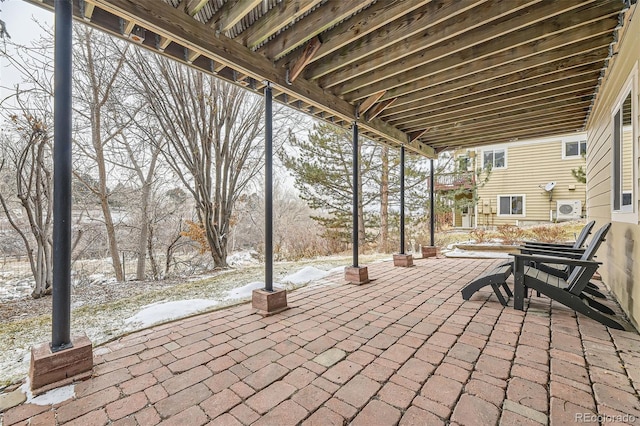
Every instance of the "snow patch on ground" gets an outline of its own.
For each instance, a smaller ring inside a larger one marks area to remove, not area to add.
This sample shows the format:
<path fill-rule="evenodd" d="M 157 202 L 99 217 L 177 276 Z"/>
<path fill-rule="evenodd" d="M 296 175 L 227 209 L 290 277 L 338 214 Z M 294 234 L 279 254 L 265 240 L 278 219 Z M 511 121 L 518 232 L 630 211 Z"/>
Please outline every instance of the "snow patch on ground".
<path fill-rule="evenodd" d="M 183 300 L 167 302 L 160 302 L 145 306 L 137 313 L 133 316 L 125 320 L 126 325 L 127 324 L 145 327 L 169 320 L 189 315 L 206 309 L 219 304 L 217 300 L 199 299 L 192 299 L 190 300 Z"/>
<path fill-rule="evenodd" d="M 253 290 L 265 288 L 265 282 L 252 282 L 245 285 L 228 291 L 226 295 L 223 300 L 231 300 L 238 299 L 251 298 Z"/>
<path fill-rule="evenodd" d="M 449 251 L 444 251 L 441 253 L 447 257 L 462 258 L 508 258 L 510 257 L 508 253 L 492 251 L 470 251 L 458 249 L 456 249 Z"/>
<path fill-rule="evenodd" d="M 334 268 L 333 268 L 328 271 L 327 271 L 329 276 L 330 275 L 340 273 L 344 273 L 345 271 L 345 266 L 339 266 Z"/>
<path fill-rule="evenodd" d="M 290 283 L 296 285 L 303 284 L 320 279 L 324 278 L 332 273 L 331 271 L 326 271 L 313 266 L 308 266 L 292 274 L 286 276 L 281 279 L 282 282 Z"/>
<path fill-rule="evenodd" d="M 75 386 L 74 384 L 54 389 L 34 397 L 30 389 L 30 381 L 28 377 L 20 389 L 27 397 L 25 404 L 32 404 L 44 406 L 45 405 L 52 405 L 57 404 L 75 397 Z"/>
<path fill-rule="evenodd" d="M 227 261 L 228 265 L 233 266 L 243 266 L 255 264 L 260 263 L 259 254 L 253 250 L 248 251 L 235 252 L 227 257 Z"/>

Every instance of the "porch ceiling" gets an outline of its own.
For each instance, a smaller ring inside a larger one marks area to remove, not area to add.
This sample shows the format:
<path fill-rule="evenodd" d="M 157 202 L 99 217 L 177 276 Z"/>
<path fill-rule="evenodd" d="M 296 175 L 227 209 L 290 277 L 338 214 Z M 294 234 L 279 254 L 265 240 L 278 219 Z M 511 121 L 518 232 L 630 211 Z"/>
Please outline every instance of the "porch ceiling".
<path fill-rule="evenodd" d="M 138 39 L 145 47 L 259 92 L 267 80 L 274 84 L 276 99 L 317 117 L 347 127 L 359 108 L 362 133 L 376 140 L 405 145 L 409 149 L 430 157 L 438 151 L 583 130 L 600 77 L 614 48 L 616 28 L 622 23 L 623 0 L 403 0 L 74 0 L 74 15 L 89 24 L 129 40 Z M 26 0 L 52 9 L 54 0 Z"/>

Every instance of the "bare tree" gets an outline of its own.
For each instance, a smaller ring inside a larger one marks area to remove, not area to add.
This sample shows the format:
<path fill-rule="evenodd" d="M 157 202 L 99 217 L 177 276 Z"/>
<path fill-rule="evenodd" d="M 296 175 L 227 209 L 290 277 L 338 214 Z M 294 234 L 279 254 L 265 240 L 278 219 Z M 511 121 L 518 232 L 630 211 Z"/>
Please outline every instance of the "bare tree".
<path fill-rule="evenodd" d="M 125 76 L 125 62 L 129 47 L 120 48 L 119 42 L 111 37 L 84 26 L 77 26 L 75 32 L 78 42 L 74 51 L 74 66 L 76 71 L 74 81 L 74 111 L 76 115 L 75 143 L 80 155 L 75 158 L 75 177 L 98 198 L 107 235 L 109 251 L 117 281 L 121 281 L 125 279 L 116 236 L 116 228 L 110 203 L 111 192 L 109 188 L 109 181 L 113 182 L 117 177 L 117 167 L 109 161 L 110 149 L 117 139 L 136 117 L 129 109 L 139 110 L 142 106 L 131 102 Z M 89 175 L 93 179 L 84 179 Z M 89 169 L 90 173 L 83 173 Z"/>
<path fill-rule="evenodd" d="M 19 215 L 10 207 L 11 203 L 6 190 L 0 192 L 0 204 L 11 226 L 19 235 L 24 245 L 35 282 L 32 297 L 38 298 L 51 293 L 52 281 L 52 239 L 51 235 L 52 223 L 52 171 L 50 122 L 51 116 L 46 104 L 39 100 L 37 113 L 27 107 L 28 101 L 23 102 L 17 95 L 15 99 L 22 110 L 21 114 L 10 114 L 9 119 L 16 137 L 9 140 L 6 134 L 0 144 L 2 148 L 2 157 L 0 161 L 0 170 L 6 166 L 11 168 L 15 179 L 14 193 L 21 207 L 21 212 L 25 215 L 30 235 L 21 222 Z"/>
<path fill-rule="evenodd" d="M 197 218 L 204 229 L 215 267 L 227 267 L 227 248 L 234 205 L 242 191 L 261 169 L 263 156 L 262 144 L 263 136 L 264 108 L 259 98 L 245 90 L 221 81 L 215 78 L 160 57 L 146 55 L 141 52 L 137 57 L 134 66 L 138 73 L 148 78 L 140 79 L 141 90 L 160 127 L 167 144 L 163 153 L 166 160 L 194 199 Z"/>

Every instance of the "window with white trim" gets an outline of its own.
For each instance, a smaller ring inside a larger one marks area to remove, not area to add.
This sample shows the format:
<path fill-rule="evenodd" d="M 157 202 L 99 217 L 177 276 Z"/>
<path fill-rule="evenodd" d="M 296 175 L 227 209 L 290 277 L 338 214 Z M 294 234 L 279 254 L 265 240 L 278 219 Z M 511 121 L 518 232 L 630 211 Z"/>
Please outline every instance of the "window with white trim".
<path fill-rule="evenodd" d="M 637 89 L 637 71 L 634 70 L 621 91 L 612 111 L 612 158 L 611 162 L 612 178 L 612 219 L 618 221 L 637 222 L 637 198 L 638 190 L 636 180 L 638 172 L 636 162 L 638 151 L 634 144 L 637 133 L 637 106 L 633 99 Z"/>
<path fill-rule="evenodd" d="M 497 149 L 495 150 L 487 150 L 483 151 L 483 168 L 491 167 L 493 169 L 506 168 L 506 153 L 505 149 Z"/>
<path fill-rule="evenodd" d="M 587 140 L 577 140 L 573 141 L 563 141 L 563 159 L 575 159 L 580 158 L 586 155 L 587 144 Z"/>
<path fill-rule="evenodd" d="M 498 216 L 516 215 L 521 216 L 525 215 L 525 195 L 499 195 L 498 198 Z"/>

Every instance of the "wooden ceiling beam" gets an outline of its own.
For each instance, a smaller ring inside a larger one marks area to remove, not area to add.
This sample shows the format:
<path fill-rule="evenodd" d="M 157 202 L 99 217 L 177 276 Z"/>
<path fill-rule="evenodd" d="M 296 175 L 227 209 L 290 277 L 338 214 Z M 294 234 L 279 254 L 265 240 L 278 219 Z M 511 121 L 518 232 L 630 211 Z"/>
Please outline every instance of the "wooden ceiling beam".
<path fill-rule="evenodd" d="M 588 80 L 581 76 L 577 76 L 538 86 L 527 87 L 516 91 L 504 93 L 500 92 L 492 95 L 482 94 L 471 97 L 463 98 L 462 100 L 456 99 L 412 110 L 410 116 L 404 117 L 387 117 L 386 121 L 390 123 L 399 122 L 405 124 L 426 116 L 433 118 L 446 114 L 452 111 L 463 114 L 467 111 L 481 109 L 486 111 L 495 106 L 499 107 L 505 104 L 512 105 L 517 105 L 533 99 L 542 98 L 546 96 L 569 92 L 584 88 L 593 88 L 598 75 L 593 73 Z"/>
<path fill-rule="evenodd" d="M 514 140 L 527 139 L 562 133 L 568 133 L 582 129 L 583 119 L 574 119 L 550 124 L 530 129 L 529 128 L 504 132 L 499 129 L 489 133 L 480 135 L 473 132 L 469 134 L 451 134 L 436 138 L 430 138 L 428 134 L 424 138 L 425 142 L 435 147 L 440 146 L 458 147 L 465 146 L 472 146 L 492 144 L 506 142 Z"/>
<path fill-rule="evenodd" d="M 172 41 L 170 38 L 160 36 L 157 43 L 157 48 L 160 52 L 164 52 L 164 51 L 169 45 Z"/>
<path fill-rule="evenodd" d="M 256 7 L 262 3 L 262 0 L 228 0 L 211 18 L 207 23 L 207 25 L 223 33 L 228 31 L 236 25 L 239 21 Z"/>
<path fill-rule="evenodd" d="M 386 92 L 387 91 L 382 91 L 372 95 L 368 98 L 363 101 L 358 107 L 358 111 L 360 115 L 361 115 L 367 112 Z"/>
<path fill-rule="evenodd" d="M 427 128 L 423 129 L 423 130 L 415 132 L 409 134 L 409 137 L 410 141 L 418 140 L 419 139 L 431 129 Z"/>
<path fill-rule="evenodd" d="M 90 21 L 95 8 L 95 5 L 86 1 L 83 2 L 84 8 L 83 17 L 85 21 Z"/>
<path fill-rule="evenodd" d="M 553 52 L 553 56 L 541 57 L 529 57 L 516 64 L 509 64 L 505 66 L 479 72 L 471 76 L 441 83 L 439 79 L 435 79 L 435 85 L 430 84 L 432 80 L 427 79 L 419 81 L 426 86 L 416 90 L 419 84 L 411 85 L 411 92 L 399 97 L 397 102 L 389 110 L 396 110 L 405 108 L 409 109 L 418 107 L 427 100 L 437 96 L 441 99 L 456 91 L 461 92 L 474 93 L 477 87 L 479 92 L 486 90 L 501 90 L 501 88 L 521 82 L 534 85 L 534 81 L 544 81 L 545 76 L 558 73 L 561 78 L 570 76 L 576 70 L 584 66 L 591 70 L 599 72 L 603 65 L 603 58 L 607 55 L 608 45 L 603 43 L 594 50 L 586 54 L 579 52 L 569 56 L 564 52 Z M 547 64 L 546 59 L 552 60 Z M 515 66 L 520 64 L 521 68 Z"/>
<path fill-rule="evenodd" d="M 185 57 L 186 61 L 190 64 L 194 62 L 199 56 L 201 56 L 200 52 L 193 50 L 189 49 L 185 49 Z"/>
<path fill-rule="evenodd" d="M 512 33 L 508 33 L 494 39 L 486 40 L 481 44 L 468 46 L 461 50 L 455 46 L 463 47 L 457 41 L 468 37 L 464 35 L 448 43 L 440 44 L 417 55 L 410 56 L 404 60 L 390 64 L 381 69 L 373 70 L 335 86 L 329 81 L 336 76 L 332 74 L 318 81 L 320 86 L 325 88 L 331 86 L 334 93 L 343 95 L 361 88 L 375 92 L 372 87 L 382 90 L 397 87 L 409 82 L 468 64 L 468 69 L 479 70 L 497 66 L 507 62 L 512 62 L 529 55 L 542 55 L 559 47 L 584 40 L 599 34 L 611 35 L 612 21 L 617 21 L 617 16 L 612 14 L 606 19 L 599 18 L 587 23 L 576 21 L 573 13 L 567 13 L 547 20 L 535 26 Z M 551 2 L 550 4 L 564 4 L 564 2 Z M 477 39 L 483 39 L 479 34 Z"/>
<path fill-rule="evenodd" d="M 566 30 L 576 23 L 576 9 L 590 7 L 580 0 L 572 0 L 537 4 L 496 1 L 496 4 L 484 4 L 461 15 L 453 23 L 445 22 L 435 27 L 425 35 L 422 33 L 404 40 L 392 39 L 396 44 L 381 52 L 368 55 L 364 59 L 342 68 L 318 81 L 323 88 L 329 88 L 364 75 L 366 80 L 373 82 L 387 78 L 410 69 L 422 66 L 458 52 L 466 50 L 478 58 L 525 43 L 530 40 L 543 37 L 554 32 Z M 590 14 L 598 18 L 602 15 L 602 8 L 591 8 Z M 328 60 L 317 67 L 328 67 Z M 478 9 L 486 10 L 485 16 Z M 402 59 L 414 53 L 414 57 Z M 597 19 L 588 16 L 584 19 Z M 363 49 L 368 46 L 360 45 Z"/>
<path fill-rule="evenodd" d="M 407 48 L 403 41 L 413 36 L 423 39 L 427 38 L 431 40 L 431 28 L 439 28 L 448 27 L 452 21 L 465 20 L 459 24 L 450 32 L 445 35 L 451 38 L 470 24 L 469 19 L 464 19 L 474 7 L 486 4 L 511 11 L 513 7 L 497 0 L 446 0 L 429 3 L 419 9 L 404 15 L 397 22 L 392 22 L 369 35 L 345 46 L 310 69 L 305 76 L 309 79 L 317 79 L 327 74 L 357 61 L 362 60 L 377 52 L 381 55 L 394 55 L 393 45 L 397 46 L 401 43 L 403 48 Z M 540 0 L 515 0 L 520 3 Z M 438 31 L 438 35 L 442 38 L 442 31 Z M 426 38 L 425 34 L 430 34 Z"/>
<path fill-rule="evenodd" d="M 432 0 L 413 0 L 409 2 L 400 0 L 388 0 L 377 2 L 366 9 L 366 14 L 358 14 L 330 29 L 323 34 L 323 38 L 324 42 L 320 49 L 311 62 L 316 62 L 337 50 L 375 31 L 385 25 L 416 10 L 429 3 Z M 291 60 L 287 57 L 283 57 L 275 65 L 282 66 L 287 62 Z"/>
<path fill-rule="evenodd" d="M 277 35 L 272 39 L 257 50 L 261 54 L 274 61 L 279 59 L 324 31 L 339 22 L 347 18 L 361 9 L 370 4 L 374 0 L 350 0 L 348 1 L 333 1 L 329 2 L 322 7 L 312 12 L 304 18 L 303 22 L 295 23 L 288 28 Z"/>
<path fill-rule="evenodd" d="M 496 78 L 501 75 L 506 75 L 519 72 L 537 66 L 559 61 L 563 58 L 575 57 L 576 61 L 580 62 L 580 56 L 599 51 L 604 46 L 608 47 L 611 41 L 610 30 L 595 35 L 585 40 L 573 40 L 562 34 L 556 35 L 550 39 L 543 40 L 527 44 L 475 62 L 457 65 L 445 72 L 430 73 L 425 71 L 425 75 L 421 75 L 419 70 L 411 71 L 404 79 L 402 76 L 394 77 L 392 81 L 386 81 L 382 84 L 378 83 L 359 89 L 343 97 L 349 101 L 356 101 L 367 97 L 379 90 L 372 90 L 373 87 L 388 90 L 386 97 L 401 97 L 410 93 L 441 84 L 458 80 L 457 85 L 466 86 Z M 539 50 L 537 46 L 547 46 L 547 51 Z M 451 57 L 445 60 L 450 61 Z"/>
<path fill-rule="evenodd" d="M 190 16 L 194 16 L 207 4 L 209 0 L 189 0 L 186 4 L 186 13 L 190 15 Z"/>
<path fill-rule="evenodd" d="M 286 81 L 285 75 L 268 60 L 221 34 L 216 37 L 204 37 L 210 30 L 207 26 L 168 4 L 154 0 L 94 0 L 95 4 L 100 8 L 115 15 L 130 20 L 134 18 L 143 27 L 163 37 L 169 38 L 187 48 L 197 51 L 218 63 L 232 68 L 258 81 L 266 80 L 271 82 L 283 92 L 303 101 L 316 108 L 329 111 L 338 118 L 348 122 L 353 120 L 355 115 L 355 106 L 323 90 L 316 85 L 299 78 L 289 86 Z M 430 147 L 418 141 L 409 144 L 408 136 L 399 130 L 378 119 L 367 122 L 361 122 L 364 131 L 398 144 L 405 144 L 408 149 L 425 156 L 433 158 L 436 154 Z"/>
<path fill-rule="evenodd" d="M 128 37 L 131 33 L 133 30 L 136 24 L 134 20 L 123 20 L 122 33 L 124 36 Z"/>
<path fill-rule="evenodd" d="M 591 91 L 575 92 L 537 99 L 512 107 L 506 106 L 488 111 L 478 110 L 460 117 L 455 114 L 451 114 L 447 116 L 442 116 L 437 119 L 422 118 L 422 120 L 413 122 L 402 126 L 402 129 L 406 132 L 410 132 L 427 127 L 434 127 L 455 122 L 462 122 L 472 120 L 487 120 L 508 115 L 515 115 L 521 113 L 526 113 L 545 108 L 554 108 L 560 105 L 567 107 L 575 104 L 590 103 L 592 96 Z"/>
<path fill-rule="evenodd" d="M 315 37 L 309 41 L 301 54 L 297 59 L 289 71 L 289 81 L 293 82 L 300 74 L 309 63 L 312 59 L 322 44 L 319 37 Z"/>
<path fill-rule="evenodd" d="M 275 6 L 271 9 L 259 20 L 243 31 L 237 38 L 246 46 L 253 49 L 260 45 L 283 28 L 292 23 L 319 4 L 323 0 L 284 0 L 283 2 Z"/>
<path fill-rule="evenodd" d="M 388 99 L 386 100 L 381 102 L 375 105 L 371 110 L 366 113 L 365 114 L 365 119 L 366 121 L 370 121 L 377 117 L 382 111 L 395 102 L 396 99 Z"/>
<path fill-rule="evenodd" d="M 435 91 L 431 94 L 398 106 L 402 99 L 400 99 L 380 116 L 388 120 L 396 120 L 409 117 L 413 111 L 428 107 L 434 107 L 445 104 L 451 105 L 455 103 L 462 105 L 483 97 L 489 98 L 495 95 L 503 95 L 515 93 L 528 88 L 533 91 L 546 88 L 550 85 L 560 84 L 564 81 L 577 77 L 588 78 L 597 78 L 602 67 L 602 60 L 595 64 L 590 64 L 570 69 L 563 69 L 551 73 L 531 76 L 526 76 L 518 73 L 518 78 L 511 82 L 505 82 L 503 78 L 490 80 L 476 85 L 442 93 Z"/>
<path fill-rule="evenodd" d="M 454 132 L 485 132 L 488 130 L 494 130 L 497 126 L 503 131 L 508 131 L 511 129 L 535 127 L 539 125 L 545 125 L 551 122 L 560 120 L 584 118 L 588 109 L 589 103 L 585 102 L 573 105 L 567 107 L 558 107 L 533 111 L 528 113 L 514 115 L 510 114 L 498 119 L 484 120 L 477 120 L 451 123 L 430 128 L 429 133 L 430 137 L 436 137 L 441 134 L 450 134 Z"/>

